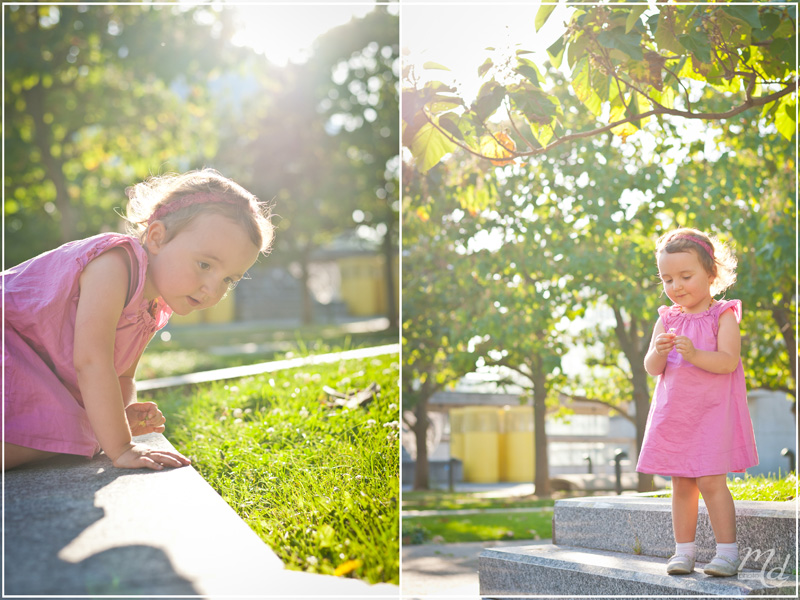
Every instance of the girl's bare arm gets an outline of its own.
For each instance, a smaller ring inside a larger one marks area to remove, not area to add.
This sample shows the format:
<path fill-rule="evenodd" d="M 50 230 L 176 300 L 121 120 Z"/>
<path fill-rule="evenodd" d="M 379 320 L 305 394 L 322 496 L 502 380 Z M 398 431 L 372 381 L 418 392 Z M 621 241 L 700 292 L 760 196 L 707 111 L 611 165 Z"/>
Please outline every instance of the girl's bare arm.
<path fill-rule="evenodd" d="M 85 408 L 94 432 L 102 448 L 116 466 L 132 468 L 146 467 L 160 470 L 162 464 L 176 467 L 189 462 L 175 453 L 156 452 L 132 443 L 130 431 L 124 409 L 123 391 L 113 363 L 116 327 L 125 303 L 128 286 L 128 255 L 123 249 L 112 249 L 92 260 L 85 268 L 80 278 L 80 294 L 76 316 L 74 347 L 74 364 Z"/>
<path fill-rule="evenodd" d="M 660 317 L 655 324 L 648 351 L 645 358 L 644 365 L 646 370 L 650 375 L 655 376 L 660 375 L 664 370 L 666 366 L 668 354 L 672 347 L 673 334 L 667 333 Z"/>
<path fill-rule="evenodd" d="M 119 376 L 119 380 L 127 419 L 132 435 L 136 436 L 154 432 L 159 433 L 166 431 L 164 424 L 166 420 L 162 413 L 158 408 L 155 402 L 139 402 L 137 398 L 137 391 L 134 377 L 141 354 L 128 369 L 125 373 Z"/>
<path fill-rule="evenodd" d="M 732 310 L 728 309 L 720 317 L 716 351 L 705 351 L 696 349 L 688 338 L 678 337 L 675 344 L 676 349 L 687 361 L 696 366 L 712 373 L 730 373 L 736 370 L 740 361 L 741 341 L 739 326 Z"/>
<path fill-rule="evenodd" d="M 98 256 L 86 266 L 80 278 L 80 295 L 76 315 L 74 349 L 74 363 L 83 400 L 93 430 L 102 448 L 111 459 L 115 460 L 132 447 L 130 431 L 124 413 L 122 392 L 113 362 L 116 327 L 124 306 L 128 285 L 128 259 L 123 249 L 113 249 Z"/>

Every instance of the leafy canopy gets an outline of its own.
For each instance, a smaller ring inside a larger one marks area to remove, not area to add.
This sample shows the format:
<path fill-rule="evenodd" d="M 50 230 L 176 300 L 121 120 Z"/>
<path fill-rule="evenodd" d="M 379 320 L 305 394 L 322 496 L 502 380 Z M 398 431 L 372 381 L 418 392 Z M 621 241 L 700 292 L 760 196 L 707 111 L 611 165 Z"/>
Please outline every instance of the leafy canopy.
<path fill-rule="evenodd" d="M 564 113 L 569 108 L 551 90 L 542 70 L 521 49 L 503 66 L 488 60 L 477 69 L 483 83 L 474 102 L 468 105 L 452 88 L 437 80 L 404 92 L 403 139 L 415 159 L 418 170 L 426 172 L 457 147 L 501 165 L 516 158 L 542 155 L 558 145 L 610 131 L 624 140 L 653 118 L 678 117 L 708 121 L 727 119 L 755 108 L 789 141 L 796 132 L 796 6 L 791 4 L 739 5 L 720 4 L 708 5 L 659 5 L 656 9 L 642 5 L 607 4 L 575 9 L 564 33 L 547 51 L 552 65 L 568 74 L 572 91 L 580 106 L 595 118 L 592 128 L 575 132 L 564 125 Z M 542 4 L 534 24 L 540 30 L 552 14 L 555 4 Z M 508 119 L 501 127 L 490 123 L 501 119 Z"/>

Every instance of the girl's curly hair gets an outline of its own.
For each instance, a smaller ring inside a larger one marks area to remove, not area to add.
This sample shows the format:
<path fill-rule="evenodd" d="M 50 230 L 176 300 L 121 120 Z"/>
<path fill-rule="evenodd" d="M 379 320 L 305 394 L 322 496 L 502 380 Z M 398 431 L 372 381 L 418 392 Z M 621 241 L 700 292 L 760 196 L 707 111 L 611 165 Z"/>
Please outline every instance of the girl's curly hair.
<path fill-rule="evenodd" d="M 159 210 L 190 195 L 209 194 L 220 198 L 220 202 L 207 202 L 192 204 L 177 209 L 158 219 L 165 224 L 168 242 L 202 213 L 213 213 L 225 216 L 242 226 L 255 246 L 264 254 L 269 253 L 274 237 L 274 227 L 271 222 L 271 207 L 236 183 L 212 169 L 207 168 L 180 174 L 169 174 L 152 177 L 125 190 L 129 200 L 125 218 L 128 223 L 128 232 L 144 243 L 152 216 Z"/>
<path fill-rule="evenodd" d="M 730 288 L 736 282 L 736 272 L 737 260 L 728 246 L 715 237 L 706 234 L 694 228 L 680 228 L 663 234 L 657 241 L 655 250 L 656 256 L 663 251 L 671 254 L 681 252 L 694 252 L 707 273 L 712 276 L 711 291 L 712 295 L 720 294 Z"/>

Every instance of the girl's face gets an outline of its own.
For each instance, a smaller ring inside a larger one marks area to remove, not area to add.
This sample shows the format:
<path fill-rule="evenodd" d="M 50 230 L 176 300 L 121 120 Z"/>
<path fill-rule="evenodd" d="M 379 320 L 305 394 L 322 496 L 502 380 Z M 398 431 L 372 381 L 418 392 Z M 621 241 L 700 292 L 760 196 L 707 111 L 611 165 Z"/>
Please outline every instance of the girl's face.
<path fill-rule="evenodd" d="M 714 278 L 702 266 L 696 253 L 692 251 L 671 253 L 662 250 L 657 257 L 659 274 L 663 284 L 665 293 L 674 303 L 680 306 L 688 313 L 696 313 L 703 312 L 709 308 L 712 298 L 710 290 Z"/>
<path fill-rule="evenodd" d="M 224 216 L 212 213 L 200 215 L 170 240 L 166 241 L 166 230 L 162 222 L 156 220 L 149 228 L 147 238 L 147 247 L 149 258 L 145 295 L 147 299 L 161 298 L 176 314 L 185 315 L 193 311 L 211 307 L 222 299 L 230 284 L 240 280 L 257 259 L 259 250 L 251 241 L 241 226 Z"/>

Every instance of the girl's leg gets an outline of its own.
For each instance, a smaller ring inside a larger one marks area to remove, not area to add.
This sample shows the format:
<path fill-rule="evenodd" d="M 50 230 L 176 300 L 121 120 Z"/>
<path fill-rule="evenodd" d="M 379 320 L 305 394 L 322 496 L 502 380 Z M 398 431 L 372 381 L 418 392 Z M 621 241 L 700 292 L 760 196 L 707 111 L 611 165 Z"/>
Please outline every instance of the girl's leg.
<path fill-rule="evenodd" d="M 697 485 L 703 496 L 708 512 L 717 544 L 731 544 L 736 542 L 736 523 L 734 502 L 727 486 L 726 474 L 697 478 Z"/>
<path fill-rule="evenodd" d="M 680 477 L 672 477 L 673 492 L 672 501 L 672 514 L 674 535 L 676 543 L 690 543 L 695 541 L 696 530 L 698 515 L 698 505 L 699 491 L 696 478 Z"/>
<path fill-rule="evenodd" d="M 4 460 L 4 469 L 8 470 L 24 464 L 38 461 L 57 456 L 57 453 L 48 452 L 25 447 L 3 442 Z"/>

